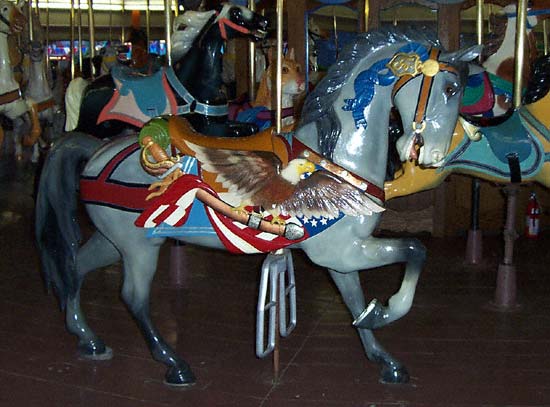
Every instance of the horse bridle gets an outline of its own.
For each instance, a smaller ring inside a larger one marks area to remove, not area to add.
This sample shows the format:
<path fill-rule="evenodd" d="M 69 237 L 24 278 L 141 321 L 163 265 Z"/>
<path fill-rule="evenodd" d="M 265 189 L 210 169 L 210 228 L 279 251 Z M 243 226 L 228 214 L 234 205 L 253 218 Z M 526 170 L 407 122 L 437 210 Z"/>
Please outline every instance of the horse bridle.
<path fill-rule="evenodd" d="M 0 21 L 2 21 L 8 27 L 8 31 L 7 32 L 2 30 L 0 30 L 0 33 L 6 34 L 6 35 L 10 34 L 11 28 L 11 24 L 10 20 L 5 17 L 3 16 L 5 15 L 0 14 Z"/>
<path fill-rule="evenodd" d="M 216 19 L 223 39 L 226 40 L 228 39 L 227 34 L 226 27 L 229 27 L 246 35 L 250 34 L 251 30 L 237 24 L 233 22 L 229 19 L 225 17 L 224 17 Z"/>
<path fill-rule="evenodd" d="M 396 53 L 387 65 L 388 69 L 397 77 L 399 78 L 395 84 L 392 91 L 392 100 L 403 87 L 413 79 L 422 74 L 423 76 L 412 125 L 413 130 L 418 136 L 422 133 L 426 126 L 425 118 L 427 107 L 433 84 L 434 78 L 440 71 L 452 72 L 458 75 L 457 69 L 450 65 L 439 61 L 438 58 L 441 52 L 438 48 L 431 48 L 428 59 L 422 61 L 419 55 L 415 53 Z"/>

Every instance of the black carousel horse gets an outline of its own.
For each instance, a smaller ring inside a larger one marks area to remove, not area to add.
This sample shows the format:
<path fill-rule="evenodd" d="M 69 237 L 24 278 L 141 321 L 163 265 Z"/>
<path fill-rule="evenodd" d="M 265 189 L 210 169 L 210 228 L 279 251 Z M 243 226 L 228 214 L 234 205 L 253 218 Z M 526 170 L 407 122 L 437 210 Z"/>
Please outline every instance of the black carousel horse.
<path fill-rule="evenodd" d="M 229 122 L 227 118 L 228 107 L 227 98 L 222 89 L 222 57 L 226 40 L 238 37 L 244 37 L 259 40 L 266 36 L 267 21 L 264 17 L 244 7 L 227 3 L 214 10 L 203 12 L 189 11 L 179 16 L 174 26 L 185 26 L 184 30 L 176 30 L 172 37 L 172 67 L 162 67 L 157 71 L 144 74 L 122 66 L 115 66 L 109 75 L 103 76 L 89 83 L 80 78 L 71 81 L 66 96 L 67 122 L 65 127 L 67 131 L 75 130 L 102 137 L 110 137 L 121 134 L 126 129 L 140 128 L 151 118 L 164 114 L 185 115 L 198 132 L 215 136 L 244 136 L 257 132 L 257 127 L 248 123 Z"/>

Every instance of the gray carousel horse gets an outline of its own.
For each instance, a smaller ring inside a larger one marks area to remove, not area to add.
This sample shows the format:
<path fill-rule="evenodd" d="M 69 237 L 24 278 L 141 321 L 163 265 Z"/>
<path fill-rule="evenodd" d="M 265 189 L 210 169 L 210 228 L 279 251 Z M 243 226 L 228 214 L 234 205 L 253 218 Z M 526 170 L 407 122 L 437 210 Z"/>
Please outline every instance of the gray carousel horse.
<path fill-rule="evenodd" d="M 451 53 L 442 52 L 422 33 L 373 32 L 359 36 L 309 97 L 298 130 L 284 141 L 269 131 L 241 139 L 213 138 L 193 132 L 185 119 L 173 116 L 155 119 L 141 130 L 140 137 L 165 128 L 173 144 L 160 147 L 160 153 L 168 154 L 175 147 L 182 156 L 172 162 L 169 172 L 180 175 L 151 201 L 148 188 L 160 179 L 145 172 L 140 165 L 164 164 L 140 148 L 134 135 L 107 143 L 82 133 L 64 138 L 50 151 L 41 177 L 36 207 L 36 233 L 47 284 L 54 288 L 66 313 L 67 329 L 78 337 L 80 351 L 92 358 L 110 358 L 111 352 L 89 326 L 80 306 L 80 287 L 87 273 L 122 259 L 124 274 L 122 297 L 140 327 L 154 359 L 167 365 L 166 382 L 174 386 L 194 383 L 195 378 L 189 366 L 163 339 L 150 318 L 149 309 L 150 286 L 156 270 L 160 247 L 168 235 L 192 244 L 244 253 L 270 252 L 285 247 L 302 249 L 313 262 L 328 269 L 353 317 L 368 358 L 381 366 L 381 379 L 386 382 L 400 383 L 409 380 L 407 369 L 378 343 L 372 331 L 405 315 L 411 307 L 417 282 L 425 259 L 425 249 L 417 239 L 373 238 L 383 207 L 383 188 L 388 152 L 388 120 L 392 104 L 399 111 L 408 131 L 396 142 L 401 160 L 415 159 L 422 166 L 438 165 L 445 157 L 457 118 L 468 62 L 477 56 L 477 48 Z M 405 274 L 401 287 L 385 306 L 376 301 L 367 306 L 359 280 L 359 271 L 395 263 L 405 263 Z M 77 221 L 77 190 L 97 231 L 80 248 L 80 231 Z M 210 171 L 228 187 L 218 193 L 201 177 Z M 211 223 L 195 234 L 183 230 L 202 214 Z M 268 208 L 273 221 L 266 221 L 249 210 L 247 204 Z M 272 197 L 276 188 L 286 191 L 283 199 Z M 152 141 L 145 146 L 151 153 L 158 144 Z M 291 143 L 291 150 L 275 150 Z M 263 148 L 260 139 L 267 140 Z"/>

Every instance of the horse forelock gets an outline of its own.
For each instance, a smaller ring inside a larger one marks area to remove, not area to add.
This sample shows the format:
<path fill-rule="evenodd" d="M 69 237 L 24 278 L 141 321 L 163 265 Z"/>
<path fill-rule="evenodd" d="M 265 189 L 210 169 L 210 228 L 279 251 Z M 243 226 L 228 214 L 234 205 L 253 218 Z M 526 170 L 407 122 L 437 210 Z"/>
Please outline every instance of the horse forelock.
<path fill-rule="evenodd" d="M 392 27 L 360 34 L 358 34 L 355 41 L 342 50 L 338 60 L 329 68 L 328 72 L 306 99 L 302 111 L 300 126 L 304 126 L 315 121 L 317 127 L 318 143 L 321 154 L 330 159 L 341 133 L 342 124 L 335 110 L 339 106 L 334 106 L 344 87 L 347 83 L 355 67 L 367 58 L 371 58 L 374 64 L 377 60 L 375 56 L 381 51 L 386 50 L 388 46 L 407 44 L 413 42 L 421 43 L 429 47 L 434 46 L 442 48 L 435 33 L 424 27 L 411 27 L 404 30 Z"/>
<path fill-rule="evenodd" d="M 190 10 L 178 16 L 174 22 L 174 30 L 171 38 L 172 42 L 172 57 L 177 60 L 185 56 L 199 35 L 210 26 L 210 23 L 214 21 L 214 19 L 217 11 L 213 10 L 202 12 Z M 179 30 L 179 26 L 184 26 L 184 30 Z"/>

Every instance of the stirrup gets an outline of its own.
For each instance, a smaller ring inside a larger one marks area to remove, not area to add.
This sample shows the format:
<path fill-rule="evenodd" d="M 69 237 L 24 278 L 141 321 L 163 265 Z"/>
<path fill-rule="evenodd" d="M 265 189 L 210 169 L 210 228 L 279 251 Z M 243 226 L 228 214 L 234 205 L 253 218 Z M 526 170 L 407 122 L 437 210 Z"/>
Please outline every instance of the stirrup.
<path fill-rule="evenodd" d="M 279 334 L 283 337 L 289 336 L 296 326 L 296 289 L 294 271 L 292 257 L 289 249 L 281 249 L 277 251 L 269 254 L 263 262 L 260 281 L 256 323 L 256 355 L 260 358 L 264 358 L 274 350 L 277 332 L 277 303 L 279 306 Z M 265 326 L 266 312 L 269 312 L 267 327 L 267 346 L 265 343 Z M 288 324 L 287 321 L 287 296 L 289 305 L 288 314 Z M 266 302 L 268 290 L 269 292 L 269 302 Z"/>

